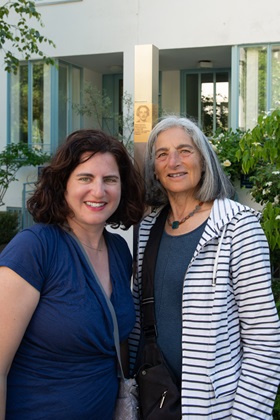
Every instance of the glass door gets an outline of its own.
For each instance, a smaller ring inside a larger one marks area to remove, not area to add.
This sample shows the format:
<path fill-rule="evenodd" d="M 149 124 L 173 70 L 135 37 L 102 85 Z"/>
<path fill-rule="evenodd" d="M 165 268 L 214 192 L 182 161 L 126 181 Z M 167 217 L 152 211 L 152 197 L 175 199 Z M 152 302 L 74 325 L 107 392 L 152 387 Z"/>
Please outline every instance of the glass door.
<path fill-rule="evenodd" d="M 184 109 L 186 116 L 193 119 L 198 122 L 206 135 L 210 136 L 214 134 L 217 129 L 227 129 L 229 125 L 229 71 L 206 71 L 208 72 L 190 73 L 186 73 L 183 80 L 184 82 L 184 90 L 183 94 L 184 100 Z"/>

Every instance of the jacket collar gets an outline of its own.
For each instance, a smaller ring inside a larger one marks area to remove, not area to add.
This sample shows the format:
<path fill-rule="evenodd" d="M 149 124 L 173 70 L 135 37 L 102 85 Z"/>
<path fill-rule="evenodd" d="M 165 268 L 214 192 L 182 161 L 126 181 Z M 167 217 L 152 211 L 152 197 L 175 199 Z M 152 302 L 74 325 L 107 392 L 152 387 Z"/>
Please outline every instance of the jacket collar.
<path fill-rule="evenodd" d="M 255 215 L 259 220 L 261 215 L 258 211 L 235 201 L 226 198 L 224 199 L 216 199 L 213 204 L 205 229 L 199 243 L 198 250 L 207 242 L 214 237 L 219 237 L 225 226 L 238 214 L 242 212 L 249 212 Z M 146 231 L 149 231 L 154 224 L 159 214 L 162 210 L 164 206 L 158 208 L 153 210 L 149 215 L 144 218 L 141 224 L 141 228 Z"/>

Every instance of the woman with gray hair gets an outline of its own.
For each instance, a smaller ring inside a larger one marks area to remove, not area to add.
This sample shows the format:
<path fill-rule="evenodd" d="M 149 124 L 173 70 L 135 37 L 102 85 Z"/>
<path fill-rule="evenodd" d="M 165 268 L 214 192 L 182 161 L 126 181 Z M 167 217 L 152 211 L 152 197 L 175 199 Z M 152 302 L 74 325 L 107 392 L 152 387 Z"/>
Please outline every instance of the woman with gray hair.
<path fill-rule="evenodd" d="M 274 401 L 279 383 L 280 351 L 280 327 L 271 287 L 269 250 L 266 238 L 259 222 L 260 213 L 231 199 L 234 189 L 222 169 L 211 144 L 196 124 L 186 118 L 167 116 L 155 126 L 149 137 L 145 162 L 145 172 L 147 192 L 147 202 L 152 208 L 151 213 L 144 218 L 139 227 L 137 258 L 137 269 L 133 290 L 138 321 L 130 338 L 132 369 L 137 369 L 134 364 L 143 334 L 140 312 L 143 290 L 142 277 L 145 266 L 144 254 L 152 228 L 161 212 L 166 211 L 166 218 L 163 229 L 158 234 L 160 239 L 155 259 L 154 282 L 155 312 L 157 331 L 157 342 L 176 379 L 181 395 L 181 414 L 183 419 L 239 419 L 248 418 L 271 419 Z M 166 393 L 164 403 L 169 398 Z"/>

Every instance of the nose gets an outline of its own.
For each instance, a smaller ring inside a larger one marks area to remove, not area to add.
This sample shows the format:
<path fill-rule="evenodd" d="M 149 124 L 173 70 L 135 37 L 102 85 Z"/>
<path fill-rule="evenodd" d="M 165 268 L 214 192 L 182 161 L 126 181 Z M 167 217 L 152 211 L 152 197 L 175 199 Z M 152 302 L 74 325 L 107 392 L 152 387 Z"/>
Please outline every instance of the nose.
<path fill-rule="evenodd" d="M 91 190 L 92 195 L 97 198 L 103 197 L 104 195 L 104 183 L 102 179 L 95 178 L 92 183 Z"/>
<path fill-rule="evenodd" d="M 174 167 L 178 166 L 181 162 L 180 156 L 177 150 L 173 150 L 175 151 L 170 151 L 169 156 L 169 158 L 168 162 L 170 166 Z"/>

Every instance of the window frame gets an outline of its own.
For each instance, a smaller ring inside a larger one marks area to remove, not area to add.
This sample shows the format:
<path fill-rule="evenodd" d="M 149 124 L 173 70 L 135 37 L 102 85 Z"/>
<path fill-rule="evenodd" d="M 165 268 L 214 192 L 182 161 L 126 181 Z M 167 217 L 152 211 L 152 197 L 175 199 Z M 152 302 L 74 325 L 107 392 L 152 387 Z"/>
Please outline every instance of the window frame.
<path fill-rule="evenodd" d="M 267 70 L 266 79 L 265 109 L 264 112 L 269 112 L 272 108 L 272 102 L 273 98 L 272 91 L 272 58 L 273 48 L 278 47 L 280 48 L 280 43 L 278 42 L 276 43 L 268 43 L 246 44 L 236 45 L 232 47 L 232 69 L 231 73 L 232 77 L 231 92 L 231 128 L 234 130 L 238 129 L 240 125 L 240 111 L 239 107 L 240 95 L 240 59 L 241 49 L 248 48 L 256 49 L 257 48 L 266 48 L 266 72 Z"/>
<path fill-rule="evenodd" d="M 79 84 L 80 88 L 80 101 L 82 104 L 83 80 L 83 68 L 68 63 L 61 60 L 57 60 L 55 65 L 50 67 L 50 83 L 49 92 L 50 98 L 49 107 L 50 113 L 49 117 L 50 131 L 50 143 L 44 143 L 44 150 L 47 152 L 53 153 L 59 145 L 58 133 L 59 125 L 59 111 L 59 65 L 67 66 L 68 75 L 66 87 L 67 112 L 66 131 L 64 137 L 72 131 L 73 126 L 72 121 L 74 112 L 72 108 L 73 88 L 73 69 L 78 69 L 80 72 Z M 28 127 L 27 144 L 33 146 L 32 137 L 33 105 L 33 69 L 35 65 L 44 61 L 36 60 L 30 60 L 29 62 L 20 62 L 20 66 L 27 65 L 28 70 L 27 81 L 27 103 Z M 12 76 L 9 72 L 7 75 L 7 144 L 12 143 L 12 115 L 11 111 L 13 98 L 12 97 Z M 81 129 L 83 125 L 83 119 L 80 115 L 76 120 L 79 119 Z"/>
<path fill-rule="evenodd" d="M 198 87 L 200 90 L 201 82 L 201 76 L 205 74 L 212 74 L 216 84 L 217 83 L 216 79 L 216 75 L 222 73 L 227 73 L 228 75 L 229 90 L 228 91 L 228 127 L 230 127 L 231 119 L 230 120 L 231 114 L 231 68 L 206 68 L 204 69 L 197 69 L 181 70 L 180 74 L 181 98 L 180 109 L 182 115 L 187 115 L 187 86 L 186 79 L 187 75 L 198 75 Z M 198 124 L 201 124 L 201 100 L 198 103 Z M 216 127 L 216 120 L 213 125 L 213 130 L 215 133 Z M 201 98 L 201 89 L 198 93 L 198 97 L 200 94 L 200 100 Z M 215 114 L 215 105 L 214 107 L 214 116 Z"/>

